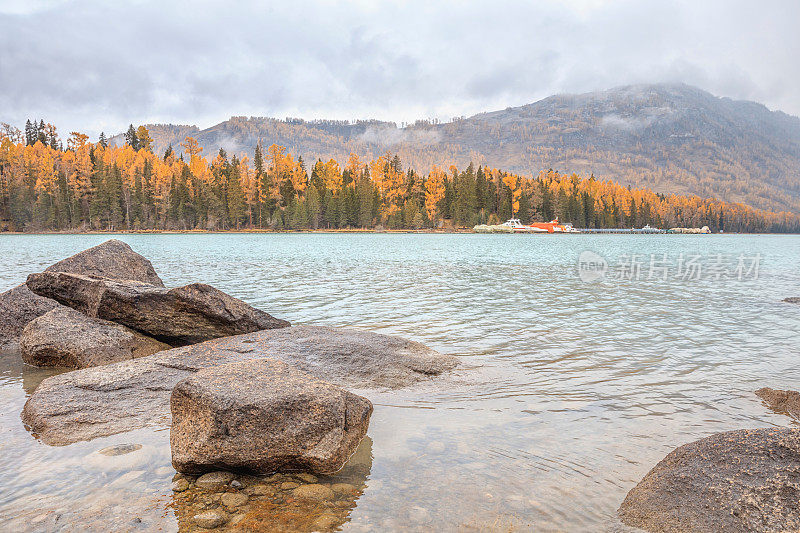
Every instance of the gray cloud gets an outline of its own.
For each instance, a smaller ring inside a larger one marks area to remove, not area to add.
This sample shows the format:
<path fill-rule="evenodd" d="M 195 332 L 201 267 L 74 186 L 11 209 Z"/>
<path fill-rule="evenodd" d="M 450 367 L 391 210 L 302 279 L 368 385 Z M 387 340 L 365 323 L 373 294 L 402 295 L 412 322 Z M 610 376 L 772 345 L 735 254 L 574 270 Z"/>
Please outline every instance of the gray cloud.
<path fill-rule="evenodd" d="M 724 96 L 760 101 L 772 108 L 800 116 L 800 63 L 796 58 L 800 48 L 800 4 L 794 0 L 753 2 L 738 0 L 603 1 L 597 0 L 518 2 L 328 2 L 285 2 L 268 5 L 254 0 L 234 2 L 55 0 L 33 3 L 26 0 L 7 0 L 0 5 L 0 120 L 21 124 L 29 117 L 41 117 L 59 125 L 61 131 L 118 132 L 131 123 L 158 122 L 190 123 L 205 127 L 234 115 L 318 118 L 376 118 L 408 123 L 420 117 L 442 119 L 528 103 L 554 93 L 596 90 L 629 83 L 686 82 Z"/>

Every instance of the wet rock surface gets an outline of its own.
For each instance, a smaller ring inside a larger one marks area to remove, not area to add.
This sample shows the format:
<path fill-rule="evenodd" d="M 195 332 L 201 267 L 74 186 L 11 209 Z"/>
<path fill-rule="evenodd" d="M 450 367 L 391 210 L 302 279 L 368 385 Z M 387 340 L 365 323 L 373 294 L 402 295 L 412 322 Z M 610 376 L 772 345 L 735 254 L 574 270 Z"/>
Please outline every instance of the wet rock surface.
<path fill-rule="evenodd" d="M 163 351 L 147 357 L 74 371 L 45 379 L 27 401 L 22 414 L 23 422 L 46 444 L 63 445 L 152 425 L 170 425 L 169 399 L 173 387 L 181 380 L 204 368 L 245 361 L 268 358 L 282 361 L 314 377 L 345 388 L 372 389 L 399 388 L 423 381 L 454 368 L 458 362 L 455 357 L 441 354 L 421 344 L 397 337 L 350 329 L 312 326 L 294 326 L 208 341 L 200 344 Z"/>
<path fill-rule="evenodd" d="M 800 392 L 789 390 L 779 390 L 768 388 L 761 388 L 754 393 L 766 403 L 770 409 L 778 413 L 787 415 L 800 420 Z"/>
<path fill-rule="evenodd" d="M 783 300 L 783 301 L 787 303 L 789 303 L 800 304 L 800 297 L 788 297 Z"/>
<path fill-rule="evenodd" d="M 627 496 L 618 511 L 624 524 L 653 532 L 780 531 L 797 531 L 800 527 L 800 508 L 797 504 L 800 493 L 800 430 L 784 428 L 770 428 L 719 433 L 677 448 L 655 466 Z"/>
<path fill-rule="evenodd" d="M 303 471 L 317 473 L 330 473 L 338 471 L 352 454 L 367 431 L 372 405 L 369 400 L 295 369 L 283 362 L 265 359 L 235 363 L 204 369 L 178 383 L 171 394 L 171 442 L 173 465 L 180 472 L 196 474 L 215 469 L 224 469 L 262 474 L 278 471 Z M 305 487 L 317 490 L 303 494 L 310 498 L 332 499 L 333 494 L 330 488 L 312 484 Z M 315 477 L 304 474 L 301 479 L 315 482 Z M 330 497 L 319 496 L 322 492 L 330 493 Z"/>
<path fill-rule="evenodd" d="M 91 316 L 119 323 L 174 346 L 188 345 L 216 338 L 252 332 L 265 329 L 288 327 L 289 323 L 274 317 L 206 284 L 197 283 L 171 289 L 133 281 L 119 281 L 106 278 L 57 272 L 44 272 L 29 275 L 27 285 L 34 293 L 50 298 Z"/>
<path fill-rule="evenodd" d="M 163 287 L 163 283 L 148 260 L 135 252 L 124 242 L 112 239 L 56 263 L 47 268 L 46 272 L 67 272 L 79 274 L 103 276 L 108 278 L 136 280 Z M 55 301 L 35 294 L 23 284 L 0 294 L 0 346 L 14 344 L 25 326 L 32 320 L 59 306 Z"/>
<path fill-rule="evenodd" d="M 147 356 L 172 347 L 114 322 L 89 317 L 78 311 L 64 306 L 59 306 L 28 323 L 20 337 L 20 351 L 23 359 L 26 363 L 36 366 L 55 366 L 77 368 L 87 368 Z"/>

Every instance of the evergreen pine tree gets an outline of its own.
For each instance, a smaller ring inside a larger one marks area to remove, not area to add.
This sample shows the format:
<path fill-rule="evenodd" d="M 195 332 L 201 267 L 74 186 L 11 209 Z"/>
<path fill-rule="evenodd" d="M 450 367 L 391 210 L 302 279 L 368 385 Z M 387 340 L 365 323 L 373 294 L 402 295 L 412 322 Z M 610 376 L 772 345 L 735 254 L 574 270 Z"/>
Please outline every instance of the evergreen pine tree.
<path fill-rule="evenodd" d="M 131 123 L 125 135 L 125 140 L 126 144 L 130 146 L 135 150 L 139 150 L 139 142 L 137 134 L 135 129 Z"/>
<path fill-rule="evenodd" d="M 49 140 L 47 135 L 46 128 L 45 124 L 41 118 L 39 124 L 37 128 L 37 140 L 43 144 L 47 145 Z"/>
<path fill-rule="evenodd" d="M 25 134 L 26 144 L 30 146 L 36 143 L 38 139 L 38 130 L 35 122 L 32 122 L 28 119 L 25 126 Z"/>

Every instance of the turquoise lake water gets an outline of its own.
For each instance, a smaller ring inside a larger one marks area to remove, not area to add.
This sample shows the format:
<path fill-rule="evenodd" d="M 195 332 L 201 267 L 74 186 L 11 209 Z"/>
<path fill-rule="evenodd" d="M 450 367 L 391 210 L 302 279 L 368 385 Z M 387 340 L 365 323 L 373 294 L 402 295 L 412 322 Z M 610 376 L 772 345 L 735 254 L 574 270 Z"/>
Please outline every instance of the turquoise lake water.
<path fill-rule="evenodd" d="M 376 406 L 369 428 L 372 459 L 364 490 L 343 529 L 347 531 L 404 530 L 616 530 L 616 510 L 626 494 L 656 463 L 677 446 L 722 430 L 792 425 L 790 418 L 770 412 L 752 392 L 763 386 L 800 389 L 800 305 L 780 302 L 787 296 L 800 296 L 800 236 L 710 235 L 193 234 L 116 236 L 150 259 L 168 287 L 202 280 L 292 323 L 344 326 L 404 336 L 462 358 L 462 365 L 446 388 L 433 386 L 371 395 Z M 47 528 L 148 531 L 178 529 L 175 517 L 169 509 L 171 470 L 167 429 L 155 428 L 54 449 L 37 442 L 24 428 L 18 416 L 26 398 L 42 378 L 54 372 L 24 366 L 16 353 L 0 353 L 0 528 L 42 530 L 36 521 L 45 510 L 62 515 Z M 0 292 L 60 259 L 108 239 L 108 235 L 0 235 Z M 590 282 L 581 280 L 577 259 L 590 250 L 608 262 L 606 275 Z M 115 443 L 141 443 L 141 451 L 114 462 L 97 461 L 96 450 Z"/>

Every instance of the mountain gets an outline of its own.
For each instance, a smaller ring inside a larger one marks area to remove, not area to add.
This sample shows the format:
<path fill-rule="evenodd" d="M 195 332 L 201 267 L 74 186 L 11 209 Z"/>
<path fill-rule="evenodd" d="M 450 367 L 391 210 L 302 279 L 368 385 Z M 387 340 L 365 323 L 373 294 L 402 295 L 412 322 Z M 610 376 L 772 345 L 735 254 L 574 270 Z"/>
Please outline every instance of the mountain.
<path fill-rule="evenodd" d="M 159 151 L 171 144 L 176 147 L 188 135 L 195 137 L 211 156 L 221 147 L 231 154 L 252 152 L 256 143 L 284 145 L 293 154 L 303 156 L 305 160 L 334 158 L 343 163 L 351 151 L 369 160 L 388 151 L 399 155 L 404 165 L 424 172 L 432 165 L 463 167 L 470 162 L 531 175 L 548 168 L 611 179 L 627 185 L 650 188 L 661 193 L 691 194 L 744 203 L 763 210 L 800 212 L 800 119 L 755 103 L 718 97 L 697 88 L 681 84 L 629 85 L 595 93 L 555 95 L 528 105 L 480 114 L 446 123 L 419 122 L 402 128 L 387 122 L 310 121 L 236 117 L 201 131 L 195 126 L 147 125 Z"/>

